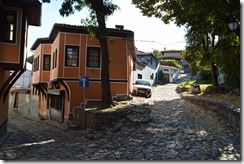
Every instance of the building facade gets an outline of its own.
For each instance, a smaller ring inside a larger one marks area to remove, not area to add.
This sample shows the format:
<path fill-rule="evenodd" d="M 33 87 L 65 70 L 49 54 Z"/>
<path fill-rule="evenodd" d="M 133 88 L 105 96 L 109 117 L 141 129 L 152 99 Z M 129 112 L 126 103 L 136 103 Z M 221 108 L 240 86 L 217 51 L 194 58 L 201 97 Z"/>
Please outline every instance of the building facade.
<path fill-rule="evenodd" d="M 3 133 L 7 131 L 8 111 L 8 97 L 9 91 L 12 86 L 25 70 L 26 66 L 27 46 L 27 41 L 28 25 L 40 26 L 41 22 L 41 3 L 37 0 L 0 0 L 0 110 L 0 133 Z M 9 72 L 12 71 L 12 74 Z"/>
<path fill-rule="evenodd" d="M 71 119 L 70 114 L 72 114 L 72 109 L 76 107 L 84 104 L 89 101 L 101 101 L 102 92 L 101 75 L 101 57 L 102 59 L 101 47 L 98 40 L 89 34 L 87 28 L 82 26 L 76 26 L 61 24 L 54 24 L 52 29 L 48 38 L 38 38 L 31 48 L 34 52 L 33 65 L 32 88 L 33 99 L 39 102 L 38 109 L 40 115 L 47 115 L 60 122 L 64 122 L 65 119 Z M 108 40 L 110 76 L 111 93 L 113 98 L 120 96 L 128 96 L 132 90 L 132 86 L 133 74 L 132 76 L 133 63 L 135 59 L 134 40 L 134 33 L 131 31 L 118 28 L 120 29 L 108 29 Z M 88 76 L 90 80 L 88 88 L 79 87 L 79 78 Z"/>
<path fill-rule="evenodd" d="M 181 54 L 183 52 L 180 50 L 163 50 L 165 51 L 161 51 L 162 56 L 161 59 L 171 59 L 176 60 L 180 62 L 181 62 L 182 69 L 185 73 L 189 73 L 190 72 L 190 68 L 188 62 L 183 58 Z"/>
<path fill-rule="evenodd" d="M 27 69 L 26 69 L 24 73 L 23 71 L 23 73 L 14 84 L 13 87 L 18 88 L 22 88 L 26 89 L 30 88 L 31 81 L 32 75 L 32 71 Z"/>
<path fill-rule="evenodd" d="M 175 67 L 163 65 L 160 65 L 160 66 L 159 70 L 163 72 L 163 77 L 164 75 L 163 79 L 163 82 L 166 83 L 172 83 L 178 80 L 180 77 L 179 69 Z"/>
<path fill-rule="evenodd" d="M 159 61 L 153 54 L 149 53 L 142 52 L 140 51 L 136 51 L 137 58 L 136 63 L 136 69 L 133 74 L 134 74 L 134 82 L 133 80 L 134 84 L 136 80 L 139 79 L 145 79 L 149 81 L 151 85 L 156 84 L 158 81 L 158 74 L 159 64 L 160 66 Z"/>

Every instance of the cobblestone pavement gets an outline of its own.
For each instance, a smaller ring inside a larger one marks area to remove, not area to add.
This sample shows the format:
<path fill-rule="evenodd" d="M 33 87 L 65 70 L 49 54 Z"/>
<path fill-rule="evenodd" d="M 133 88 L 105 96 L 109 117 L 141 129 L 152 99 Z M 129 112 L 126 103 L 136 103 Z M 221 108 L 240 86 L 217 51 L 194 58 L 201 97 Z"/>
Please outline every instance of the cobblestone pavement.
<path fill-rule="evenodd" d="M 226 122 L 215 115 L 186 102 L 175 92 L 176 84 L 169 84 L 167 85 L 154 87 L 152 97 L 147 99 L 140 97 L 135 97 L 130 103 L 137 105 L 145 104 L 152 109 L 153 120 L 148 123 L 129 127 L 124 127 L 119 131 L 108 131 L 100 137 L 92 140 L 85 137 L 85 132 L 80 130 L 71 130 L 65 131 L 62 127 L 44 124 L 39 121 L 33 121 L 17 117 L 13 117 L 9 119 L 9 131 L 5 135 L 0 137 L 0 159 L 3 160 L 240 160 L 240 134 L 232 129 Z"/>

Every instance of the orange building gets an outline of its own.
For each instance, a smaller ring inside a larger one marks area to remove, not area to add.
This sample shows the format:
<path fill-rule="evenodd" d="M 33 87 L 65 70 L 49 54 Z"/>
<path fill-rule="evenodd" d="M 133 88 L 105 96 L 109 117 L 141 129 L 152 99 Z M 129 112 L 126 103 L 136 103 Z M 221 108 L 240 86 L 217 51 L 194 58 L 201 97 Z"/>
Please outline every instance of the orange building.
<path fill-rule="evenodd" d="M 34 51 L 32 85 L 33 85 L 32 94 L 34 94 L 33 99 L 35 99 L 39 102 L 38 106 L 40 114 L 50 116 L 60 122 L 64 122 L 64 118 L 68 120 L 73 108 L 81 105 L 88 101 L 100 101 L 102 93 L 101 82 L 101 48 L 98 40 L 87 33 L 87 28 L 80 26 L 76 26 L 61 24 L 55 24 L 52 29 L 48 38 L 41 38 L 37 39 L 31 48 Z M 108 42 L 110 66 L 110 75 L 111 93 L 113 98 L 120 96 L 128 96 L 132 90 L 132 76 L 133 63 L 135 59 L 134 34 L 132 31 L 125 30 L 119 26 L 115 26 L 120 28 L 108 29 Z M 80 88 L 78 84 L 78 78 L 85 76 L 90 78 L 89 88 Z M 84 89 L 86 90 L 84 99 Z"/>
<path fill-rule="evenodd" d="M 37 0 L 0 0 L 0 133 L 3 133 L 7 131 L 8 111 L 8 94 L 10 89 L 16 81 L 25 70 L 26 66 L 27 42 L 28 25 L 40 26 L 41 22 L 41 3 Z M 13 72 L 10 76 L 10 71 L 11 69 Z"/>

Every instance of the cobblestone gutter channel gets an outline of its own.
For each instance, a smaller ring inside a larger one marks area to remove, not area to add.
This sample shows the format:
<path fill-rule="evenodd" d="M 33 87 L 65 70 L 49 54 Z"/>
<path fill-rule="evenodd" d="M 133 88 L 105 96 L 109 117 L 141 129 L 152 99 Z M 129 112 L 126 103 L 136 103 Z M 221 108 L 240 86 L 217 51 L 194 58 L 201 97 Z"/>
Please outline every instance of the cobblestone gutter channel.
<path fill-rule="evenodd" d="M 207 110 L 211 110 L 211 111 L 216 113 L 221 116 L 224 120 L 232 126 L 234 130 L 240 131 L 240 108 L 234 107 L 236 106 L 231 106 L 223 102 L 217 102 L 205 99 L 194 95 L 188 94 L 181 94 L 183 99 L 192 103 L 199 106 L 203 107 L 203 109 Z"/>

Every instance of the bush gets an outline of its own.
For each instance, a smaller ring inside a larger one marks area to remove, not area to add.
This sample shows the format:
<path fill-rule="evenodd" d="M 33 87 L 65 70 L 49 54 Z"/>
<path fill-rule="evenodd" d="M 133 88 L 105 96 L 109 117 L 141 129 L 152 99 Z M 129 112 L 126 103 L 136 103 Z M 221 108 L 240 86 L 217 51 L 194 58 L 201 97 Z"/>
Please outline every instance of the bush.
<path fill-rule="evenodd" d="M 201 70 L 200 73 L 201 80 L 211 80 L 211 71 L 209 70 Z"/>
<path fill-rule="evenodd" d="M 208 86 L 205 90 L 204 94 L 205 93 L 210 93 L 208 94 L 212 93 L 216 93 L 214 94 L 219 93 L 226 93 L 227 91 L 225 87 L 221 86 Z"/>
<path fill-rule="evenodd" d="M 181 69 L 182 67 L 180 63 L 178 62 L 176 61 L 178 60 L 166 59 L 164 60 L 160 60 L 160 64 L 163 65 L 165 65 L 175 67 Z"/>

